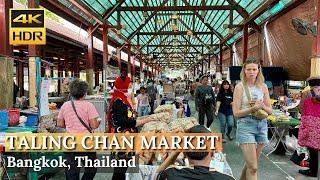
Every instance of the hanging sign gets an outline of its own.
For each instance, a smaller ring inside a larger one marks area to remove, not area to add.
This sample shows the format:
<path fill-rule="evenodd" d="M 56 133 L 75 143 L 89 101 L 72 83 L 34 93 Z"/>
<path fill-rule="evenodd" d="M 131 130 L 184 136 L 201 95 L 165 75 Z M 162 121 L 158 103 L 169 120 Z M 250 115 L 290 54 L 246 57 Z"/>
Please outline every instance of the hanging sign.
<path fill-rule="evenodd" d="M 50 115 L 48 114 L 50 114 L 49 105 L 48 107 L 49 102 L 48 97 L 49 90 L 50 88 L 51 80 L 49 80 L 45 79 L 47 80 L 42 80 L 41 84 L 40 99 L 40 106 L 39 108 L 40 112 L 40 116 Z"/>
<path fill-rule="evenodd" d="M 36 8 L 38 9 L 10 9 L 9 28 L 10 28 L 9 33 L 9 43 L 12 45 L 25 44 L 23 45 L 34 44 L 42 45 L 46 44 L 46 37 L 45 14 L 45 10 L 40 8 Z"/>

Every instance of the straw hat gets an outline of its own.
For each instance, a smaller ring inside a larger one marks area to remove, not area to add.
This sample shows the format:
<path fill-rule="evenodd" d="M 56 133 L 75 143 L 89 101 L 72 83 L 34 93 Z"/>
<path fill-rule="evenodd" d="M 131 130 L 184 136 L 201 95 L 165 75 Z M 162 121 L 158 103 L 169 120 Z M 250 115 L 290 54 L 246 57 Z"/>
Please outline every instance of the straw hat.
<path fill-rule="evenodd" d="M 310 86 L 320 86 L 320 57 L 312 57 L 311 60 L 311 69 L 310 76 L 307 80 Z"/>

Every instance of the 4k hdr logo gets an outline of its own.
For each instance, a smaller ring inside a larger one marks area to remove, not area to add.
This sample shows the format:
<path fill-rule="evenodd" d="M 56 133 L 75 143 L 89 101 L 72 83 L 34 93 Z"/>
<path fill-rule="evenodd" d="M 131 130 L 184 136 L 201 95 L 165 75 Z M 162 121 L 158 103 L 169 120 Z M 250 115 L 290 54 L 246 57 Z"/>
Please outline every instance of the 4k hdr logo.
<path fill-rule="evenodd" d="M 26 9 L 20 10 L 14 9 L 10 9 L 10 44 L 14 45 L 21 44 L 38 44 L 42 45 L 46 44 L 46 36 L 45 15 L 45 10 L 43 9 Z"/>

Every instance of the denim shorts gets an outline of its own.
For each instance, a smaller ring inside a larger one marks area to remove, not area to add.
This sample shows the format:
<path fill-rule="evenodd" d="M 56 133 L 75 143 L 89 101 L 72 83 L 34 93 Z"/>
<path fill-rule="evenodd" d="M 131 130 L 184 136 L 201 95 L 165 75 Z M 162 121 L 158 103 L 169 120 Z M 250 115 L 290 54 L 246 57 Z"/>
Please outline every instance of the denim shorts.
<path fill-rule="evenodd" d="M 267 132 L 268 134 L 268 125 L 267 120 L 259 120 L 252 116 L 244 116 L 246 117 L 239 118 L 237 121 L 236 140 L 238 144 L 248 144 L 252 143 L 257 144 L 266 144 L 269 142 Z"/>

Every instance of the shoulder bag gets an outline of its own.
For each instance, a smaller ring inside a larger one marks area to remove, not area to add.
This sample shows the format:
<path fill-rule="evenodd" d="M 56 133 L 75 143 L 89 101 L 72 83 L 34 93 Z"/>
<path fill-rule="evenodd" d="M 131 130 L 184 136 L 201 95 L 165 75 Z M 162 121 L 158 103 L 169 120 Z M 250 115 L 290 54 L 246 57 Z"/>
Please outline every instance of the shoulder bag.
<path fill-rule="evenodd" d="M 92 129 L 86 124 L 78 114 L 75 107 L 74 102 L 75 101 L 71 100 L 71 103 L 74 111 L 76 115 L 80 121 L 83 126 L 91 133 L 92 133 Z"/>
<path fill-rule="evenodd" d="M 256 112 L 252 113 L 253 116 L 260 120 L 266 119 L 268 117 L 268 113 L 262 109 L 257 110 Z M 252 100 L 251 97 L 248 86 L 243 84 L 245 92 L 246 95 L 249 102 Z M 252 106 L 251 104 L 250 106 Z"/>

